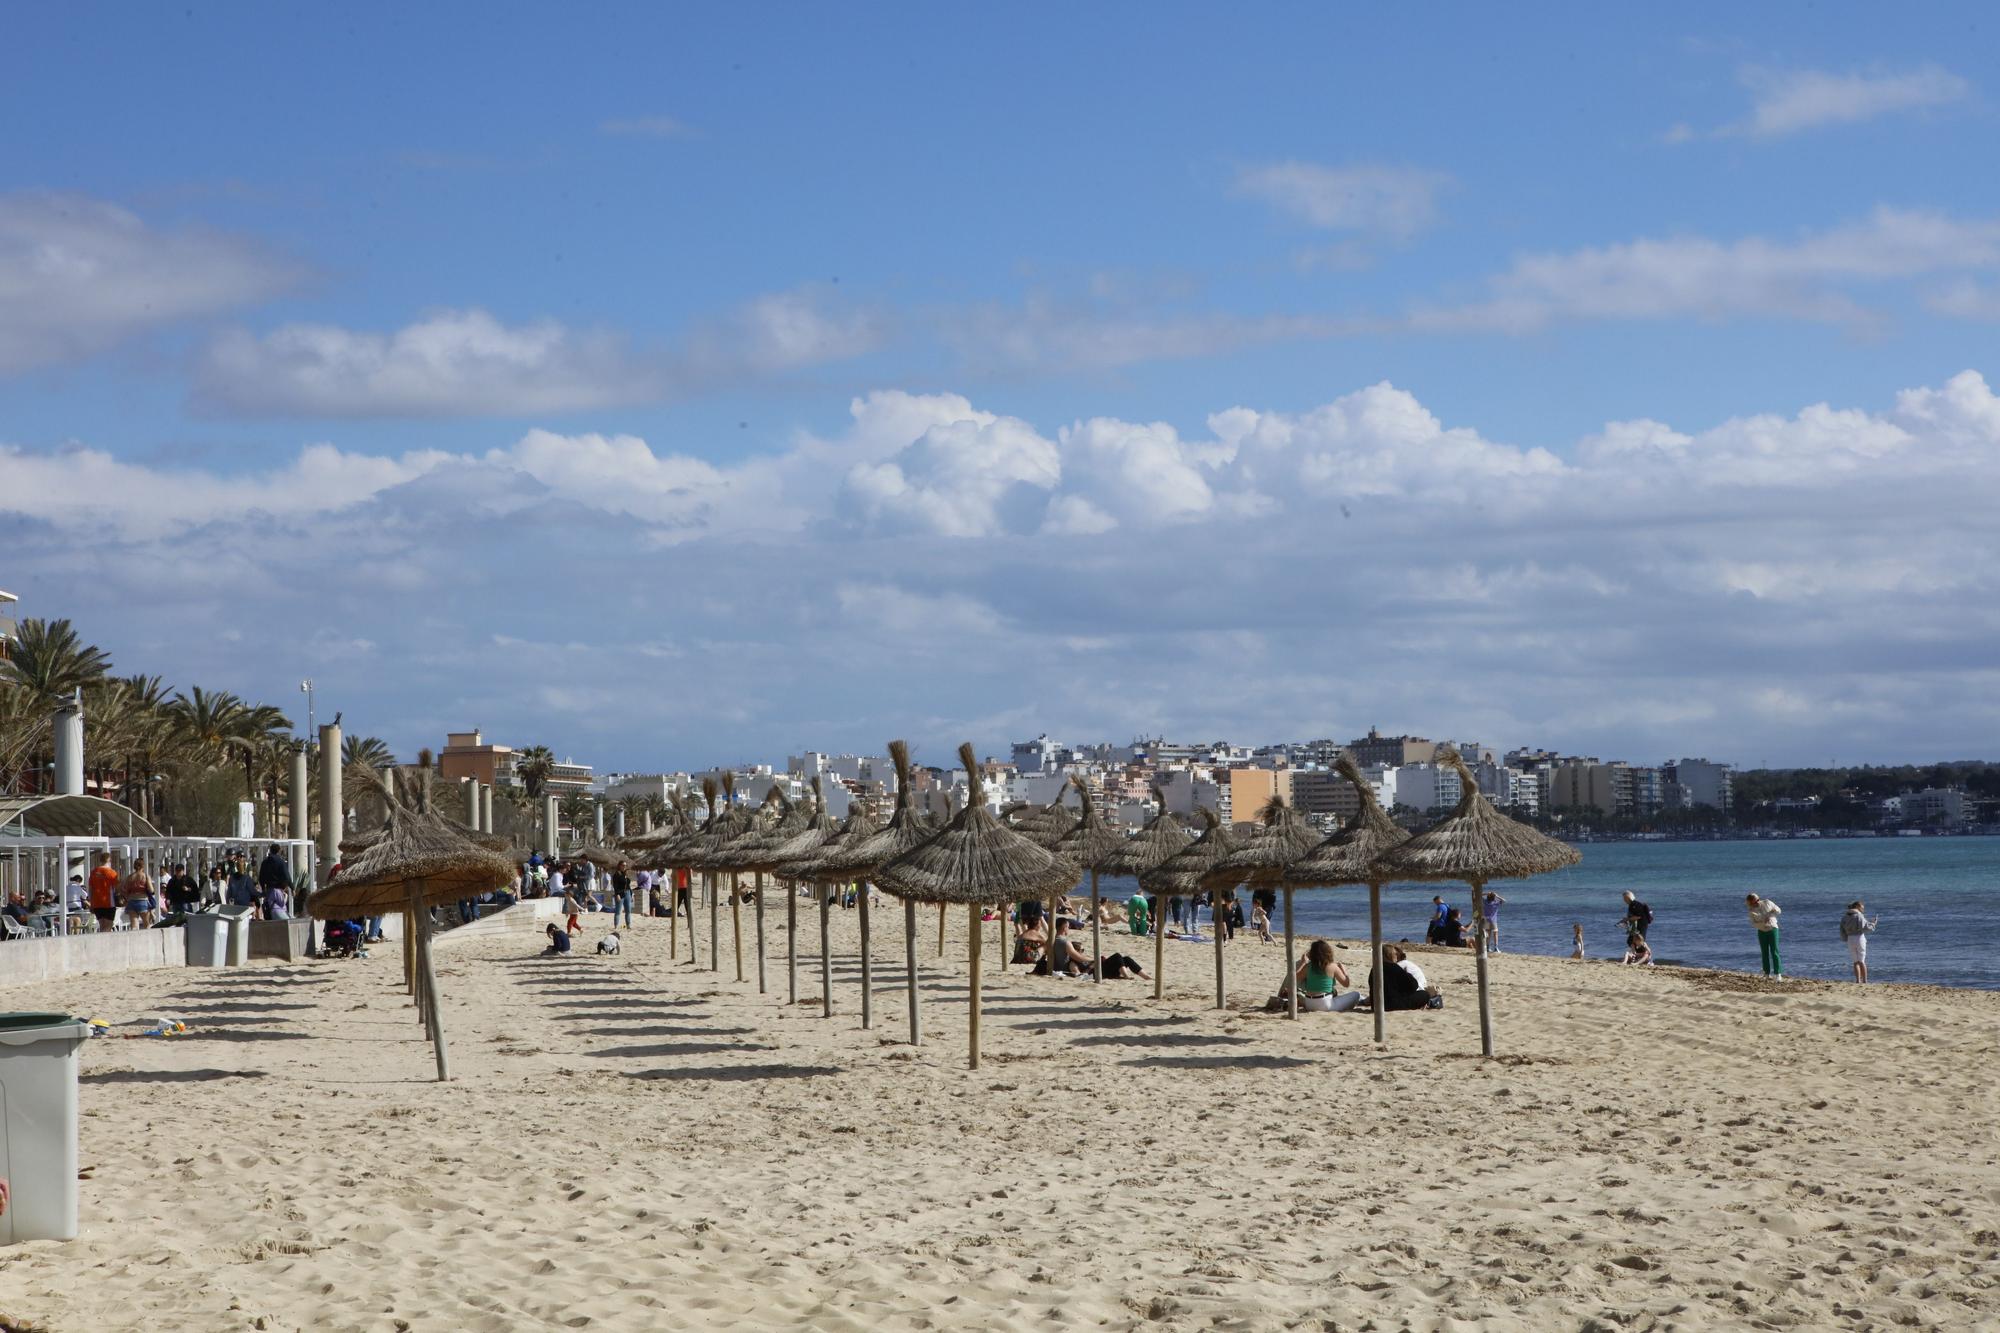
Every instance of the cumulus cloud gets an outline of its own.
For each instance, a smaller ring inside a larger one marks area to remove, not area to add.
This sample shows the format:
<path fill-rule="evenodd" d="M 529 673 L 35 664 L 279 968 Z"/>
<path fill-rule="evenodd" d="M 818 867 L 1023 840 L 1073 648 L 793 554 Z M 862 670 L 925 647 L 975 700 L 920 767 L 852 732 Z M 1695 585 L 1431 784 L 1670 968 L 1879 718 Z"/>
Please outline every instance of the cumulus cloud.
<path fill-rule="evenodd" d="M 1779 69 L 1750 65 L 1739 70 L 1739 80 L 1754 98 L 1749 119 L 1723 132 L 1768 140 L 1833 125 L 1861 122 L 1891 114 L 1950 106 L 1970 100 L 1973 90 L 1969 81 L 1933 64 L 1902 71 L 1838 73 L 1804 69 Z"/>
<path fill-rule="evenodd" d="M 0 195 L 0 375 L 82 360 L 142 334 L 263 302 L 295 287 L 303 278 L 302 268 L 244 237 L 197 229 L 162 230 L 118 206 L 80 195 L 33 192 Z"/>
<path fill-rule="evenodd" d="M 1290 217 L 1321 229 L 1376 233 L 1399 238 L 1407 237 L 1431 225 L 1435 218 L 1437 196 L 1451 181 L 1442 173 L 1404 166 L 1363 165 L 1333 166 L 1297 161 L 1286 161 L 1246 167 L 1238 172 L 1233 186 L 1238 194 L 1262 200 Z"/>
<path fill-rule="evenodd" d="M 846 429 L 752 459 L 715 459 L 626 436 L 529 432 L 488 450 L 373 457 L 316 444 L 280 466 L 237 474 L 120 460 L 98 451 L 0 449 L 0 492 L 15 591 L 73 613 L 129 666 L 151 662 L 232 689 L 326 677 L 352 719 L 410 749 L 471 720 L 527 744 L 563 703 L 562 744 L 609 767 L 767 757 L 806 745 L 873 748 L 906 731 L 934 758 L 967 734 L 991 750 L 1024 725 L 1116 739 L 1142 731 L 1244 738 L 1337 734 L 1378 721 L 1496 743 L 1539 742 L 1656 761 L 1683 749 L 1746 761 L 1822 754 L 1828 718 L 1857 757 L 1953 753 L 2000 721 L 2000 541 L 1990 515 L 2000 484 L 2000 396 L 1971 370 L 1871 406 L 1825 404 L 1701 425 L 1622 419 L 1575 441 L 1502 441 L 1390 384 L 1365 385 L 1302 413 L 1228 406 L 1196 430 L 1106 416 L 1044 426 L 988 410 L 959 395 L 881 391 L 853 401 Z M 287 623 L 305 606 L 325 639 L 216 652 L 188 623 Z M 469 718 L 439 717 L 438 679 Z"/>
<path fill-rule="evenodd" d="M 1861 285 L 2000 266 L 2000 218 L 1957 218 L 1943 213 L 1879 208 L 1864 220 L 1787 240 L 1753 236 L 1726 242 L 1698 236 L 1648 238 L 1610 246 L 1519 256 L 1507 270 L 1489 280 L 1485 297 L 1462 305 L 1418 307 L 1407 321 L 1420 330 L 1530 332 L 1561 321 L 1683 318 L 1719 319 L 1752 316 L 1859 325 L 1873 318 L 1853 293 Z"/>
<path fill-rule="evenodd" d="M 823 309 L 810 293 L 765 295 L 699 331 L 681 348 L 641 348 L 613 331 L 572 328 L 551 319 L 511 325 L 480 309 L 437 311 L 387 334 L 321 324 L 290 324 L 259 336 L 239 329 L 213 341 L 200 364 L 192 402 L 198 410 L 215 415 L 343 418 L 536 415 L 654 402 L 679 396 L 696 386 L 788 371 L 860 354 L 875 344 L 878 330 L 869 315 Z"/>

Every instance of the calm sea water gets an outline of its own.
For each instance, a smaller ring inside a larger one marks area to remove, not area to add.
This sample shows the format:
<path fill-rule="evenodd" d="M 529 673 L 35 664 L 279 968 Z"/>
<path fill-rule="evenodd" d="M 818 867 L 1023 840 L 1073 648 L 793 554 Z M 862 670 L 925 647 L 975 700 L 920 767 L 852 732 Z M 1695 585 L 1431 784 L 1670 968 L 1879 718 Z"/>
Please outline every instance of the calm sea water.
<path fill-rule="evenodd" d="M 1880 923 L 1870 942 L 1870 979 L 2000 989 L 2000 837 L 1962 837 L 1587 844 L 1581 865 L 1540 877 L 1490 885 L 1507 900 L 1500 914 L 1504 950 L 1563 956 L 1571 951 L 1571 923 L 1582 922 L 1589 957 L 1618 959 L 1625 944 L 1615 925 L 1623 914 L 1622 891 L 1632 889 L 1656 914 L 1649 940 L 1659 961 L 1757 972 L 1759 947 L 1744 910 L 1744 895 L 1754 890 L 1782 907 L 1781 950 L 1788 975 L 1845 980 L 1852 974 L 1837 924 L 1848 903 L 1861 898 Z M 1294 900 L 1298 934 L 1367 938 L 1367 891 L 1360 888 L 1300 891 Z M 1384 936 L 1423 940 L 1434 892 L 1460 907 L 1470 907 L 1465 886 L 1412 884 L 1384 888 Z M 1129 897 L 1133 881 L 1105 881 L 1101 891 Z"/>

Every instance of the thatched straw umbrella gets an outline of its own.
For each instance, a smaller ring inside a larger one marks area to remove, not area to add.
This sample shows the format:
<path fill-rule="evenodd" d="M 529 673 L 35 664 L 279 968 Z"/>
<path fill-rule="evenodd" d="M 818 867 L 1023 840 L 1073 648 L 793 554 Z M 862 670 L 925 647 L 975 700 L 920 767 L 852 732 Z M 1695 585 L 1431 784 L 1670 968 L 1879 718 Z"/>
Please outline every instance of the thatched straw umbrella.
<path fill-rule="evenodd" d="M 1063 803 L 1063 795 L 1072 786 L 1082 787 L 1073 776 L 1067 778 L 1054 799 L 1044 806 L 1014 806 L 1012 815 L 1006 826 L 1047 850 L 1053 850 L 1076 827 L 1077 819 Z M 1046 929 L 1052 944 L 1058 898 L 1074 886 L 1074 878 L 1070 884 L 1051 889 L 1047 905 L 1048 918 Z M 942 912 L 940 918 L 940 955 L 943 949 Z"/>
<path fill-rule="evenodd" d="M 1293 888 L 1324 888 L 1366 884 L 1369 889 L 1371 932 L 1371 995 L 1376 1043 L 1386 1041 L 1383 944 L 1381 918 L 1381 888 L 1385 878 L 1375 865 L 1387 852 L 1411 838 L 1409 832 L 1393 822 L 1382 809 L 1374 791 L 1352 759 L 1344 753 L 1336 758 L 1335 769 L 1355 788 L 1360 804 L 1358 813 L 1343 828 L 1319 844 L 1284 872 L 1288 897 Z"/>
<path fill-rule="evenodd" d="M 1192 841 L 1139 878 L 1143 890 L 1158 895 L 1162 903 L 1170 896 L 1192 896 L 1200 890 L 1203 876 L 1223 857 L 1235 849 L 1235 839 L 1228 826 L 1223 825 L 1214 811 L 1204 805 L 1195 809 L 1203 830 Z M 1163 945 L 1156 948 L 1155 997 L 1163 995 Z"/>
<path fill-rule="evenodd" d="M 811 781 L 812 799 L 810 805 L 795 803 L 785 818 L 763 838 L 748 856 L 756 876 L 756 923 L 759 987 L 760 994 L 765 992 L 764 875 L 771 872 L 792 894 L 787 868 L 801 859 L 815 856 L 837 830 L 825 809 L 821 779 L 816 775 Z"/>
<path fill-rule="evenodd" d="M 774 854 L 808 829 L 820 811 L 820 790 L 817 777 L 813 783 L 814 801 L 811 805 L 792 802 L 774 787 L 767 803 L 766 823 L 736 846 L 736 853 L 744 869 L 754 873 L 755 912 L 754 921 L 759 994 L 766 993 L 765 894 L 765 876 L 773 867 Z M 830 822 L 822 832 L 831 832 Z"/>
<path fill-rule="evenodd" d="M 1238 837 L 1236 849 L 1219 859 L 1203 879 L 1220 923 L 1220 900 L 1222 893 L 1239 885 L 1264 887 L 1284 885 L 1284 870 L 1319 842 L 1316 832 L 1275 792 L 1260 811 L 1258 822 L 1246 836 Z M 1287 979 L 1295 977 L 1296 961 L 1292 891 L 1284 886 Z M 1216 966 L 1217 1008 L 1225 1008 L 1224 933 L 1219 924 L 1216 933 Z M 1287 1016 L 1297 1018 L 1297 986 L 1287 985 L 1291 996 Z"/>
<path fill-rule="evenodd" d="M 1489 1057 L 1494 1053 L 1488 970 L 1481 903 L 1484 886 L 1492 880 L 1527 877 L 1575 864 L 1582 860 L 1579 851 L 1497 811 L 1479 790 L 1474 775 L 1455 750 L 1444 749 L 1437 758 L 1457 770 L 1463 789 L 1457 809 L 1430 829 L 1385 852 L 1371 871 L 1386 880 L 1462 881 L 1470 885 L 1481 1029 L 1482 1054 Z"/>
<path fill-rule="evenodd" d="M 670 839 L 652 854 L 648 864 L 666 869 L 683 868 L 690 870 L 691 881 L 687 901 L 687 923 L 690 940 L 690 963 L 699 964 L 698 943 L 692 873 L 700 868 L 700 859 L 732 831 L 726 822 L 733 810 L 721 800 L 716 780 L 704 777 L 702 788 L 707 814 L 701 822 L 678 837 Z M 676 887 L 674 894 L 677 904 L 679 895 Z M 733 776 L 727 779 L 733 788 Z"/>
<path fill-rule="evenodd" d="M 867 837 L 844 839 L 839 848 L 829 850 L 819 864 L 820 875 L 845 875 L 867 882 L 879 882 L 875 877 L 879 868 L 924 842 L 935 832 L 914 805 L 908 742 L 896 738 L 888 747 L 897 778 L 896 804 L 888 822 L 877 832 Z M 921 1042 L 915 899 L 907 897 L 904 901 L 907 985 L 910 1042 L 914 1046 Z M 831 1001 L 830 980 L 827 984 L 827 1003 Z M 824 930 L 825 897 L 821 895 Z"/>
<path fill-rule="evenodd" d="M 777 858 L 776 872 L 786 886 L 788 943 L 788 1003 L 797 1004 L 797 929 L 796 912 L 799 882 L 812 884 L 824 910 L 825 886 L 831 874 L 827 866 L 832 856 L 859 845 L 878 831 L 879 825 L 863 805 L 855 803 L 845 821 L 815 842 L 802 835 L 788 848 Z M 863 1027 L 868 1026 L 872 1019 L 866 900 L 862 902 Z M 822 949 L 823 1014 L 831 1003 L 831 975 L 826 923 L 823 918 L 821 935 Z"/>
<path fill-rule="evenodd" d="M 1099 871 L 1104 862 L 1121 850 L 1127 839 L 1102 821 L 1087 786 L 1080 782 L 1075 782 L 1081 801 L 1080 815 L 1073 827 L 1065 833 L 1052 850 L 1062 859 L 1089 871 L 1090 879 L 1093 980 L 1102 983 L 1101 950 Z M 1051 948 L 1053 943 L 1053 925 L 1051 925 Z"/>
<path fill-rule="evenodd" d="M 733 845 L 753 831 L 757 812 L 734 804 L 734 774 L 726 772 L 722 778 L 722 803 L 719 811 L 704 824 L 702 831 L 683 846 L 682 853 L 692 867 L 702 871 L 710 910 L 711 957 L 709 971 L 719 972 L 719 940 L 720 874 L 732 872 L 738 864 Z"/>
<path fill-rule="evenodd" d="M 1164 790 L 1156 786 L 1152 789 L 1160 812 L 1099 865 L 1101 873 L 1140 880 L 1190 843 L 1190 836 L 1176 817 L 1169 813 Z M 1154 996 L 1161 997 L 1160 975 L 1164 957 L 1164 926 L 1159 908 L 1163 900 L 1155 899 L 1151 923 L 1155 939 Z"/>
<path fill-rule="evenodd" d="M 877 883 L 903 900 L 966 904 L 970 916 L 969 1001 L 969 1069 L 979 1068 L 980 984 L 980 908 L 984 903 L 1011 903 L 1023 895 L 1039 893 L 1075 879 L 1075 867 L 999 823 L 985 803 L 976 757 L 970 742 L 959 747 L 959 756 L 968 773 L 968 804 L 942 830 L 875 871 Z"/>
<path fill-rule="evenodd" d="M 378 915 L 395 910 L 407 911 L 406 937 L 413 938 L 419 1008 L 433 1042 L 438 1080 L 450 1078 L 448 1047 L 437 995 L 436 975 L 431 946 L 430 905 L 460 900 L 506 886 L 513 878 L 513 866 L 496 852 L 471 842 L 458 827 L 423 807 L 421 794 L 417 803 L 391 802 L 383 835 L 364 852 L 344 864 L 338 878 L 309 899 L 309 913 L 320 920 Z"/>

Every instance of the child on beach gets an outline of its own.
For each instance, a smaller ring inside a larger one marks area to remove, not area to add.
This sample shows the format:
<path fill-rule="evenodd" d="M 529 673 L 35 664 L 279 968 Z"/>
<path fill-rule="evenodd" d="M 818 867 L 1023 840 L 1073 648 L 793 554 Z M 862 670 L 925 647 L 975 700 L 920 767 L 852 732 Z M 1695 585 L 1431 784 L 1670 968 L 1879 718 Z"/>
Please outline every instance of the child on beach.
<path fill-rule="evenodd" d="M 1654 959 L 1644 936 L 1636 932 L 1628 933 L 1627 949 L 1623 958 L 1623 965 L 1633 965 L 1650 966 L 1654 965 Z"/>
<path fill-rule="evenodd" d="M 1253 904 L 1252 926 L 1262 941 L 1267 944 L 1275 943 L 1271 930 L 1269 915 L 1262 902 Z"/>
<path fill-rule="evenodd" d="M 580 916 L 583 909 L 581 904 L 573 893 L 566 891 L 563 900 L 563 910 L 566 915 L 567 932 L 572 935 L 580 933 Z"/>
<path fill-rule="evenodd" d="M 1571 960 L 1581 960 L 1585 958 L 1585 952 L 1583 928 L 1580 922 L 1573 924 L 1573 950 L 1570 956 Z"/>

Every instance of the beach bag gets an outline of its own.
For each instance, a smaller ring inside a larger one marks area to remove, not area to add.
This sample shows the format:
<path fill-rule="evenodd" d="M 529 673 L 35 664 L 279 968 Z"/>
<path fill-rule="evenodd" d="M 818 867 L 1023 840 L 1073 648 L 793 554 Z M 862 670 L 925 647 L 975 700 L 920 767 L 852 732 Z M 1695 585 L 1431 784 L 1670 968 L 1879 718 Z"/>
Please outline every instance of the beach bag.
<path fill-rule="evenodd" d="M 1436 986 L 1432 985 L 1426 988 L 1426 997 L 1424 1007 L 1428 1009 L 1442 1009 L 1445 1005 L 1445 998 Z"/>

